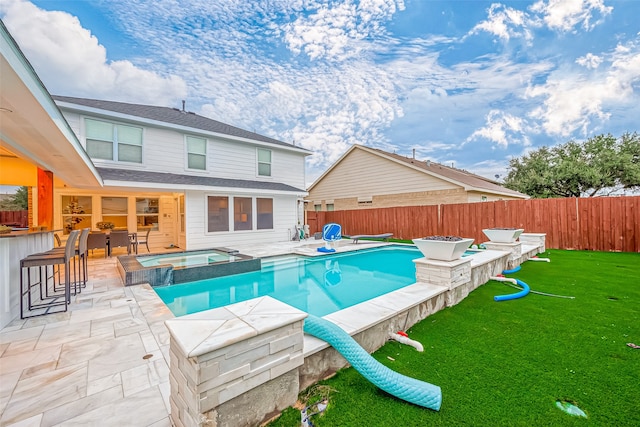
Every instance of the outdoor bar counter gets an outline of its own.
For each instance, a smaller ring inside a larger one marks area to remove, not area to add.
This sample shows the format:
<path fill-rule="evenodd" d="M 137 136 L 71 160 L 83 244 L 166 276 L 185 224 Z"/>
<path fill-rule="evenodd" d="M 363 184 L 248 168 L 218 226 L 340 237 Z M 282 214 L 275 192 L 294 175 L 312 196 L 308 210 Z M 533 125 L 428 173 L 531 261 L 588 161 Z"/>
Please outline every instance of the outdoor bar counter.
<path fill-rule="evenodd" d="M 32 254 L 46 251 L 52 248 L 54 239 L 53 235 L 56 230 L 23 230 L 0 234 L 0 328 L 3 328 L 14 319 L 20 315 L 20 261 L 25 257 Z"/>

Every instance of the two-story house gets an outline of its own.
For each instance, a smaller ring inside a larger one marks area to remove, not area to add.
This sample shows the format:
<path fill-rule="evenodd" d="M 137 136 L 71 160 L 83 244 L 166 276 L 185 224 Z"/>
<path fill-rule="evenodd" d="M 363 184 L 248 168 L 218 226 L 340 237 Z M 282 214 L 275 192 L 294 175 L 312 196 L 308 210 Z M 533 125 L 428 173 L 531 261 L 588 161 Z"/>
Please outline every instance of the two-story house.
<path fill-rule="evenodd" d="M 190 249 L 229 245 L 239 242 L 266 242 L 290 240 L 295 226 L 303 221 L 303 198 L 305 194 L 305 157 L 312 153 L 302 148 L 200 116 L 182 109 L 60 96 L 53 96 L 55 101 L 102 178 L 104 187 L 98 189 L 75 188 L 73 181 L 54 189 L 54 227 L 64 229 L 64 234 L 75 228 L 91 227 L 96 230 L 98 222 L 112 222 L 115 227 L 140 232 L 151 229 L 149 240 L 153 250 L 171 246 Z"/>

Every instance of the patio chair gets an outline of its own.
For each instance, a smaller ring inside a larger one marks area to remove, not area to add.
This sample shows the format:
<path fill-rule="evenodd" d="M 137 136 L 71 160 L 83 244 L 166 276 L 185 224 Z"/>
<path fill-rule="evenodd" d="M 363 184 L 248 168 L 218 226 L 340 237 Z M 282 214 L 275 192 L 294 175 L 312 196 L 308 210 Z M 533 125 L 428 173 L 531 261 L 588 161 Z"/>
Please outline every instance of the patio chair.
<path fill-rule="evenodd" d="M 87 249 L 91 251 L 93 256 L 93 249 L 100 249 L 104 250 L 104 257 L 106 258 L 108 253 L 107 238 L 106 234 L 99 232 L 91 232 L 87 238 Z"/>
<path fill-rule="evenodd" d="M 148 228 L 144 237 L 141 241 L 141 239 L 137 239 L 135 243 L 135 249 L 136 255 L 138 252 L 138 245 L 143 244 L 145 244 L 146 247 L 148 252 L 150 252 L 150 250 L 148 244 L 151 228 Z"/>
<path fill-rule="evenodd" d="M 111 231 L 109 235 L 108 252 L 110 257 L 114 248 L 122 247 L 127 249 L 127 254 L 130 255 L 131 253 L 131 242 L 128 230 L 116 231 Z"/>

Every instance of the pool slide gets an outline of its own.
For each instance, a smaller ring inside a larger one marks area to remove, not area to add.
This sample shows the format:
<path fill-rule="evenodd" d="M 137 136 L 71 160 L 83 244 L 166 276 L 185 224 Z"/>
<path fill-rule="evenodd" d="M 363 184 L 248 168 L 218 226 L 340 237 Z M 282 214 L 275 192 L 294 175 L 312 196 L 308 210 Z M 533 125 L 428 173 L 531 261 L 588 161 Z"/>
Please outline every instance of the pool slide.
<path fill-rule="evenodd" d="M 313 315 L 309 315 L 305 320 L 304 327 L 304 332 L 325 341 L 331 345 L 362 375 L 369 381 L 389 394 L 414 404 L 438 411 L 441 405 L 442 399 L 441 388 L 435 385 L 402 375 L 381 364 L 370 355 L 345 331 L 333 323 Z"/>

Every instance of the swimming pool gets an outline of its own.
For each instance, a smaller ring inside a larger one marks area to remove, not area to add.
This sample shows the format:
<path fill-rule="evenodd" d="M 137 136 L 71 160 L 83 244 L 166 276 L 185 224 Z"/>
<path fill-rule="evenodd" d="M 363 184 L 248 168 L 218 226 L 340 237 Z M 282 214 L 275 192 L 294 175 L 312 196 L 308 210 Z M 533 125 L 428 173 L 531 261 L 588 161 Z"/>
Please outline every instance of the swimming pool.
<path fill-rule="evenodd" d="M 393 245 L 318 257 L 290 256 L 262 259 L 262 268 L 258 271 L 179 284 L 154 289 L 175 316 L 179 316 L 215 308 L 258 297 L 267 295 L 314 315 L 323 316 L 406 286 L 415 282 L 415 265 L 412 260 L 422 257 L 421 251 L 412 246 Z"/>

